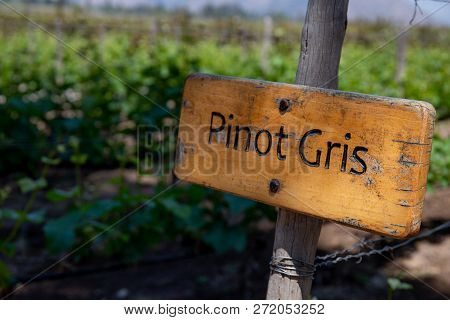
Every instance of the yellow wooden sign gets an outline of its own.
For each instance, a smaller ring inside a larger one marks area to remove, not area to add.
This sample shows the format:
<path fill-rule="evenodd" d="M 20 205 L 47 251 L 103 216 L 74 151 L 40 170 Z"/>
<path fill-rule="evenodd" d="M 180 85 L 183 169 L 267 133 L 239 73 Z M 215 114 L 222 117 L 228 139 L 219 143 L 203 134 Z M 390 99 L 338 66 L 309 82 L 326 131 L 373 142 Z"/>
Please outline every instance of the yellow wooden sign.
<path fill-rule="evenodd" d="M 408 237 L 416 233 L 420 226 L 429 165 L 435 112 L 430 104 L 423 102 L 320 89 L 294 85 L 199 74 L 189 76 L 185 84 L 178 139 L 175 173 L 180 179 L 231 193 L 276 206 L 290 209 L 373 232 L 398 238 Z"/>

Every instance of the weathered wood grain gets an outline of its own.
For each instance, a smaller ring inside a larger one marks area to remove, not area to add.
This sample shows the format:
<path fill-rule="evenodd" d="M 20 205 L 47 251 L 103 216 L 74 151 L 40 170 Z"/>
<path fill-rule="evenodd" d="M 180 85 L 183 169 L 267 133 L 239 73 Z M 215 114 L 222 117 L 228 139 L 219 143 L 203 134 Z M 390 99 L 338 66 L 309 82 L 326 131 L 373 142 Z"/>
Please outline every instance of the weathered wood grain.
<path fill-rule="evenodd" d="M 272 205 L 307 213 L 313 216 L 331 220 L 369 231 L 398 238 L 410 237 L 419 230 L 429 164 L 433 124 L 435 115 L 433 107 L 425 102 L 388 98 L 300 86 L 226 77 L 197 74 L 186 79 L 178 141 L 178 150 L 175 174 L 181 179 L 236 194 Z M 321 130 L 321 135 L 306 136 L 304 148 L 304 158 L 310 162 L 315 162 L 320 151 L 320 160 L 315 167 L 307 164 L 300 154 L 300 141 L 310 130 Z M 251 128 L 250 143 L 247 149 L 247 132 L 239 131 L 239 139 L 236 139 L 236 126 Z M 276 194 L 268 189 L 271 179 L 278 179 L 282 185 Z M 277 137 L 282 126 L 288 136 L 280 143 Z M 288 101 L 288 111 L 280 111 L 280 101 Z M 329 149 L 330 144 L 341 144 L 340 148 Z M 349 148 L 345 156 L 345 144 Z M 284 159 L 280 159 L 279 148 Z M 345 169 L 343 163 L 344 157 L 346 161 Z"/>

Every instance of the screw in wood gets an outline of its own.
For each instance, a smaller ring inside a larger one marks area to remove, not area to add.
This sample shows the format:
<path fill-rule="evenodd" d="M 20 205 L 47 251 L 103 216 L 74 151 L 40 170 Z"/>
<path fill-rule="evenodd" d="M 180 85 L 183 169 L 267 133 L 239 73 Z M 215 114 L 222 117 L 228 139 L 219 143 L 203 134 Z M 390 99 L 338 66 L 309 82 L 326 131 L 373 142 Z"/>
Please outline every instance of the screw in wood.
<path fill-rule="evenodd" d="M 279 102 L 279 111 L 283 113 L 287 111 L 288 111 L 289 108 L 291 104 L 289 100 L 287 99 L 280 99 Z"/>
<path fill-rule="evenodd" d="M 269 189 L 271 193 L 277 193 L 279 191 L 280 187 L 280 181 L 276 179 L 272 179 L 269 184 Z"/>

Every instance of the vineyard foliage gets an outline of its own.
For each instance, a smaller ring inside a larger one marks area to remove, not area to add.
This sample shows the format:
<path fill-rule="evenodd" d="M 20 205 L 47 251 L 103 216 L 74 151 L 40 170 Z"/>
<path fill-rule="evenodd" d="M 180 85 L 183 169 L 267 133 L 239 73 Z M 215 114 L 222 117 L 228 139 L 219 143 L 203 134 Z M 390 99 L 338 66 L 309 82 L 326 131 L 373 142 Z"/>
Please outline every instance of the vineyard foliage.
<path fill-rule="evenodd" d="M 0 189 L 0 226 L 4 235 L 0 243 L 0 255 L 13 256 L 17 250 L 15 243 L 24 225 L 30 224 L 38 226 L 43 230 L 47 250 L 52 253 L 67 252 L 88 240 L 95 239 L 77 253 L 77 258 L 92 255 L 119 255 L 131 261 L 137 260 L 146 249 L 166 241 L 183 240 L 221 252 L 244 249 L 247 235 L 255 223 L 263 219 L 275 219 L 274 209 L 253 202 L 192 185 L 178 184 L 174 186 L 168 170 L 159 175 L 151 194 L 131 189 L 121 174 L 109 182 L 120 191 L 111 197 L 98 197 L 85 181 L 85 173 L 99 170 L 119 168 L 122 173 L 140 164 L 136 150 L 138 126 L 176 127 L 184 80 L 189 73 L 200 72 L 261 79 L 280 82 L 293 82 L 300 45 L 283 41 L 283 29 L 274 29 L 279 39 L 273 43 L 266 55 L 268 61 L 262 62 L 262 42 L 238 43 L 225 43 L 216 39 L 178 39 L 171 37 L 130 36 L 130 32 L 106 31 L 88 37 L 78 32 L 62 33 L 60 42 L 40 30 L 30 28 L 0 34 L 0 173 L 10 178 Z M 407 49 L 406 72 L 402 81 L 395 81 L 396 59 L 395 42 L 378 51 L 377 44 L 349 39 L 344 47 L 341 65 L 340 90 L 429 101 L 435 106 L 439 119 L 450 118 L 450 56 L 447 48 L 436 45 L 420 46 L 413 43 Z M 448 185 L 450 180 L 450 142 L 436 136 L 429 178 L 430 186 Z M 62 188 L 55 187 L 53 173 L 57 168 L 74 172 L 73 185 Z M 7 267 L 0 260 L 0 288 L 13 278 Z M 169 159 L 174 150 L 173 141 L 168 134 L 160 143 Z M 135 212 L 110 230 L 109 226 L 137 208 Z M 19 204 L 13 201 L 14 192 L 23 195 Z M 64 209 L 57 212 L 51 208 L 55 207 Z"/>

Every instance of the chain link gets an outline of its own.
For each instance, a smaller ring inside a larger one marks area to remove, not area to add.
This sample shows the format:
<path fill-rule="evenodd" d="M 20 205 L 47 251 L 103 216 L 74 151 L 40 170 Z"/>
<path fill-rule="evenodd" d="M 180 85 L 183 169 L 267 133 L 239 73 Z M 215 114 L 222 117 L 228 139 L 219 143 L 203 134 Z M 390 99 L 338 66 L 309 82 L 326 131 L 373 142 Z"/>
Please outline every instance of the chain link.
<path fill-rule="evenodd" d="M 338 251 L 327 255 L 316 258 L 316 262 L 315 267 L 320 267 L 327 266 L 354 259 L 358 259 L 358 263 L 365 257 L 392 251 L 408 245 L 413 242 L 417 240 L 426 238 L 440 231 L 450 228 L 450 221 L 448 221 L 434 228 L 424 232 L 420 233 L 420 234 L 405 241 L 403 241 L 391 246 L 387 245 L 379 249 L 372 249 L 368 251 L 363 251 L 356 253 L 343 256 L 340 255 L 345 254 L 351 252 L 358 247 L 364 247 L 370 244 L 376 243 L 382 240 L 387 240 L 384 238 L 378 238 L 366 240 L 359 243 L 347 249 Z M 323 261 L 318 263 L 317 261 Z"/>

